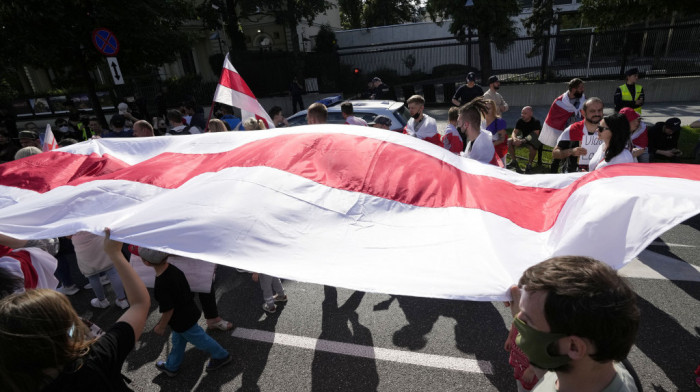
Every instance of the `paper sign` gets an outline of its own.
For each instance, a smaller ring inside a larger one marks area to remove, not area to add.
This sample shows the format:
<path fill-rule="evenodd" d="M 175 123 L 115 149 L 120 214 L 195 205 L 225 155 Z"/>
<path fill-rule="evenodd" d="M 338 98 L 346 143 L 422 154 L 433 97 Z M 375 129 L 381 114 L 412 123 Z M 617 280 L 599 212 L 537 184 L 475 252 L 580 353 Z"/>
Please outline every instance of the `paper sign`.
<path fill-rule="evenodd" d="M 586 149 L 587 153 L 579 157 L 578 164 L 583 166 L 588 165 L 590 161 L 603 141 L 599 139 L 597 133 L 590 135 L 584 132 L 583 139 L 580 146 Z"/>

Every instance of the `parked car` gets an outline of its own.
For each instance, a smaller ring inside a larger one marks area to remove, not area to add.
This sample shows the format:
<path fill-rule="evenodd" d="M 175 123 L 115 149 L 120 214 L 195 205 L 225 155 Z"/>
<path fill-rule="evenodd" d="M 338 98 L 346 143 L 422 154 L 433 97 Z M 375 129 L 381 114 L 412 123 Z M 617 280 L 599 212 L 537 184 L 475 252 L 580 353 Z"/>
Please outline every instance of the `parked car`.
<path fill-rule="evenodd" d="M 402 102 L 373 100 L 351 100 L 353 107 L 355 116 L 371 123 L 377 115 L 384 115 L 392 120 L 391 130 L 396 131 L 402 131 L 407 123 L 410 116 L 408 109 Z M 328 116 L 327 123 L 336 124 L 344 124 L 345 121 L 341 113 L 340 105 L 328 107 Z M 306 110 L 297 113 L 291 116 L 287 119 L 290 126 L 307 125 Z"/>

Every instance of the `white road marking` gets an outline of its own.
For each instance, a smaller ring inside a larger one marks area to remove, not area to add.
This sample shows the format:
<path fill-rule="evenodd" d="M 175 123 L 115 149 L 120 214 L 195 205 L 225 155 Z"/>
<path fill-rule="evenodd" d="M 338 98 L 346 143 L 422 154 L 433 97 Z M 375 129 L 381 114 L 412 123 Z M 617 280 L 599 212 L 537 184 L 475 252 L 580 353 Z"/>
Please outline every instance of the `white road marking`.
<path fill-rule="evenodd" d="M 648 250 L 644 250 L 639 256 L 619 270 L 620 274 L 629 278 L 659 279 L 681 281 L 687 281 L 700 282 L 700 267 L 666 256 Z"/>
<path fill-rule="evenodd" d="M 231 335 L 238 338 L 268 343 L 353 356 L 430 367 L 473 373 L 493 374 L 493 369 L 490 362 L 456 357 L 452 357 L 390 349 L 345 343 L 313 338 L 251 329 L 238 327 Z"/>
<path fill-rule="evenodd" d="M 693 245 L 678 244 L 668 243 L 661 241 L 655 241 L 651 243 L 650 246 L 659 246 L 678 247 L 686 247 L 693 248 L 698 247 Z"/>

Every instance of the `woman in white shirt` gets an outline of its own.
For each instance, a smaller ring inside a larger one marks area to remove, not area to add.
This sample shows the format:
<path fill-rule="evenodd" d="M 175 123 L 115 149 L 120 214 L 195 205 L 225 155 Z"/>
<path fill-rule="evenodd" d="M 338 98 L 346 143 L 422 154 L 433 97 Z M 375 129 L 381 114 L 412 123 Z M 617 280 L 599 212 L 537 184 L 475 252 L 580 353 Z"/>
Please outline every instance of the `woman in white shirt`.
<path fill-rule="evenodd" d="M 589 170 L 592 171 L 608 165 L 623 163 L 633 163 L 634 159 L 629 149 L 630 144 L 630 129 L 628 119 L 622 114 L 617 113 L 612 115 L 604 117 L 599 124 L 598 128 L 598 137 L 604 143 L 599 147 L 589 163 Z"/>

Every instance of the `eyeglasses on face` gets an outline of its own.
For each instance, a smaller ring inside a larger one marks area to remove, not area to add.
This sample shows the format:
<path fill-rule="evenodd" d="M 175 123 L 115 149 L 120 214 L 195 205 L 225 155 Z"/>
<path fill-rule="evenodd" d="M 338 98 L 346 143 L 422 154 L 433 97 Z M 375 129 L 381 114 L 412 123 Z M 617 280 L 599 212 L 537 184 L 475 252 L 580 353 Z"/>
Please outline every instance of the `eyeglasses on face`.
<path fill-rule="evenodd" d="M 606 130 L 610 130 L 610 128 L 609 127 L 597 126 L 597 130 L 598 132 L 602 132 Z"/>

